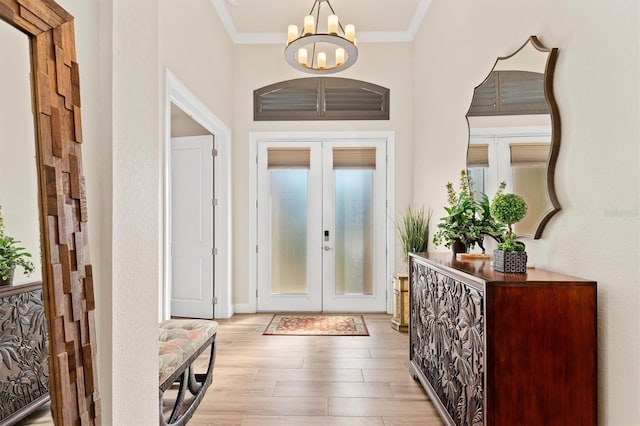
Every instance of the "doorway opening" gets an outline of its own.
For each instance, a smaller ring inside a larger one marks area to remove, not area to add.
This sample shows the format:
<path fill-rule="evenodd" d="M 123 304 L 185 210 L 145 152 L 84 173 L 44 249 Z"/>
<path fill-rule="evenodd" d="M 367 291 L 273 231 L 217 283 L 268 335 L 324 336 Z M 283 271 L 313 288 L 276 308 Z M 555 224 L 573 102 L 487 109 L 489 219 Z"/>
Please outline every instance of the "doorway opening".
<path fill-rule="evenodd" d="M 269 138 L 262 135 L 253 135 L 256 156 L 255 179 L 256 208 L 255 217 L 256 264 L 255 283 L 256 294 L 255 311 L 389 312 L 390 261 L 393 257 L 393 226 L 389 209 L 393 208 L 392 173 L 388 156 L 393 154 L 392 134 L 322 134 Z"/>
<path fill-rule="evenodd" d="M 163 279 L 161 283 L 160 320 L 164 320 L 176 315 L 192 317 L 228 318 L 234 314 L 231 299 L 231 239 L 230 210 L 231 206 L 230 187 L 230 149 L 231 133 L 227 126 L 217 117 L 167 69 L 165 99 L 164 192 Z M 207 238 L 200 244 L 198 256 L 184 254 L 179 246 L 186 237 L 193 238 L 195 231 Z M 184 215 L 195 213 L 191 207 L 198 204 L 198 226 L 193 226 L 192 218 Z M 190 286 L 175 288 L 176 276 L 186 279 Z M 190 137 L 171 139 L 178 134 L 174 130 L 179 130 L 181 136 L 198 134 L 197 138 Z M 175 305 L 176 299 L 180 299 L 183 306 Z M 210 183 L 210 188 L 206 188 L 202 183 Z M 191 272 L 193 277 L 184 276 Z M 177 166 L 179 173 L 173 173 Z"/>

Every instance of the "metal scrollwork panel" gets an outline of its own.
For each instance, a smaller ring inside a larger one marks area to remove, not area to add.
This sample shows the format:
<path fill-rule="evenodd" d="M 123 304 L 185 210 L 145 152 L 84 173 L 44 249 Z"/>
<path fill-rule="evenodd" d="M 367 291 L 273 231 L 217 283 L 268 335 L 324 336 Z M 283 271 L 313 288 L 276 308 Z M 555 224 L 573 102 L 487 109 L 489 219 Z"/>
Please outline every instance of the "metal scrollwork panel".
<path fill-rule="evenodd" d="M 412 360 L 424 375 L 451 417 L 457 425 L 465 426 L 482 425 L 484 421 L 483 399 L 484 395 L 484 341 L 483 337 L 484 323 L 483 295 L 480 291 L 417 262 L 413 262 L 411 290 L 412 294 L 411 319 L 413 325 L 411 332 L 411 350 Z"/>
<path fill-rule="evenodd" d="M 43 396 L 49 394 L 48 341 L 45 316 L 41 289 L 0 298 L 0 422 Z"/>

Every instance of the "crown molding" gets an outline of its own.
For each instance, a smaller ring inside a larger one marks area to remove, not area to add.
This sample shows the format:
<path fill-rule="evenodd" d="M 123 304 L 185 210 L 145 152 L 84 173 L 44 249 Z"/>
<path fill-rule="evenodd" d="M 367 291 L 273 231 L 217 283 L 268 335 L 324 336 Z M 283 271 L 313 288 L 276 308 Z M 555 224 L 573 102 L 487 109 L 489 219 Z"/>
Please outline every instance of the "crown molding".
<path fill-rule="evenodd" d="M 427 12 L 432 0 L 420 0 L 417 7 L 409 28 L 405 31 L 396 31 L 358 32 L 358 42 L 371 43 L 408 43 L 412 42 Z M 225 0 L 211 0 L 212 3 L 218 14 L 220 19 L 234 44 L 286 44 L 286 33 L 250 33 L 238 32 L 228 11 L 225 4 Z"/>
<path fill-rule="evenodd" d="M 409 28 L 408 31 L 411 37 L 411 41 L 412 41 L 420 27 L 425 17 L 432 0 L 421 0 L 418 4 L 417 8 Z"/>
<path fill-rule="evenodd" d="M 236 38 L 238 37 L 238 33 L 236 29 L 232 19 L 228 12 L 223 0 L 211 0 L 212 3 L 222 23 L 229 35 L 233 42 L 236 43 Z"/>

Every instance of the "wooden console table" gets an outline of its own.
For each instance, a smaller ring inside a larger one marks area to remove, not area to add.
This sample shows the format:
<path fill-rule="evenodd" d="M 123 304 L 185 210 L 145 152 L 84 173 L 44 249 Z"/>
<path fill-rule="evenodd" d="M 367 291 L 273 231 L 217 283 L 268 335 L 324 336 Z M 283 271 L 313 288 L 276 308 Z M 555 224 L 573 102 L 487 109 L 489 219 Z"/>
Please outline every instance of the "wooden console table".
<path fill-rule="evenodd" d="M 459 261 L 451 254 L 411 254 L 410 259 L 410 372 L 424 387 L 446 424 L 451 425 L 570 425 L 597 425 L 597 338 L 596 321 L 597 287 L 595 282 L 542 270 L 531 270 L 526 274 L 506 274 L 493 271 L 489 260 Z"/>
<path fill-rule="evenodd" d="M 48 339 L 42 294 L 42 283 L 0 287 L 0 366 L 0 426 L 13 425 L 49 400 Z"/>

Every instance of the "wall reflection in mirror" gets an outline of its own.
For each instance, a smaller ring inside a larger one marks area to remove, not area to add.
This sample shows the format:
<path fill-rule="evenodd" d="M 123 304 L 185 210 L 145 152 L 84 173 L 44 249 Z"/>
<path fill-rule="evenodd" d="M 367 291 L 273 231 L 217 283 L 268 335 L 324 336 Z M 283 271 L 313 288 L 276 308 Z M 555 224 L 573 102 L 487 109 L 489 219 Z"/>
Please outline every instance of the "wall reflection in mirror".
<path fill-rule="evenodd" d="M 559 119 L 552 91 L 553 68 L 558 49 L 545 49 L 535 37 L 531 37 L 523 46 L 510 56 L 498 59 L 488 76 L 475 90 L 467 116 L 469 127 L 469 145 L 467 157 L 467 166 L 474 189 L 478 192 L 484 192 L 492 199 L 501 181 L 507 183 L 507 192 L 516 193 L 524 197 L 529 207 L 527 216 L 514 226 L 516 234 L 539 238 L 546 223 L 559 209 L 554 187 L 553 176 L 560 135 Z"/>
<path fill-rule="evenodd" d="M 35 147 L 36 146 L 32 108 L 32 98 L 30 46 L 28 36 L 0 20 L 0 57 L 7 59 L 2 61 L 2 78 L 0 78 L 0 205 L 5 227 L 5 234 L 19 241 L 18 245 L 25 248 L 32 256 L 31 260 L 36 268 L 28 277 L 20 267 L 16 267 L 13 284 L 42 281 L 40 247 L 40 234 L 38 200 L 37 169 Z"/>

